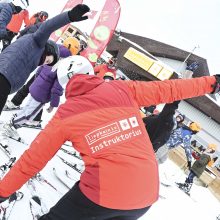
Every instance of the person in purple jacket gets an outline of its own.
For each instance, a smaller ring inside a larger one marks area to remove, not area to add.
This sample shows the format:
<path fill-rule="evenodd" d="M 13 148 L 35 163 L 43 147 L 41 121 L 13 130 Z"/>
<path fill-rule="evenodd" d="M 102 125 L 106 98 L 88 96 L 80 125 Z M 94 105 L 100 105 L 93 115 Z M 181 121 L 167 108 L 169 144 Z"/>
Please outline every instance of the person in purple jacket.
<path fill-rule="evenodd" d="M 4 123 L 3 128 L 0 132 L 5 134 L 4 147 L 7 147 L 7 137 L 11 137 L 18 140 L 21 139 L 17 131 L 17 128 L 26 123 L 33 120 L 46 103 L 50 102 L 50 106 L 47 110 L 50 114 L 54 107 L 58 107 L 60 101 L 60 97 L 63 93 L 63 88 L 59 83 L 57 77 L 57 71 L 52 69 L 52 67 L 47 65 L 43 65 L 38 68 L 36 73 L 36 77 L 29 89 L 29 98 L 25 106 L 16 114 L 13 117 L 8 123 Z M 71 56 L 71 52 L 67 48 L 62 45 L 59 45 L 60 59 L 65 58 Z M 2 139 L 1 142 L 2 144 Z"/>
<path fill-rule="evenodd" d="M 54 56 L 50 52 L 56 50 L 56 44 L 52 44 L 52 40 L 48 45 L 48 40 L 51 34 L 56 30 L 72 22 L 82 21 L 89 18 L 84 14 L 90 11 L 89 7 L 87 5 L 79 4 L 70 10 L 62 13 L 44 22 L 35 33 L 26 35 L 20 38 L 6 48 L 0 55 L 0 115 L 6 102 L 8 95 L 18 91 L 18 89 L 22 87 L 32 71 L 33 71 L 39 66 L 46 64 L 52 66 L 58 61 L 58 57 Z"/>

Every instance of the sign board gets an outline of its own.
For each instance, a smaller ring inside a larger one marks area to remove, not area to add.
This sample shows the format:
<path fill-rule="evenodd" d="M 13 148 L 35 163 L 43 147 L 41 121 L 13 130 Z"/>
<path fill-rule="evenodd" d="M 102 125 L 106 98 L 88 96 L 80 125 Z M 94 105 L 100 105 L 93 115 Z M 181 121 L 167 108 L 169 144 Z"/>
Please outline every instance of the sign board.
<path fill-rule="evenodd" d="M 124 55 L 124 57 L 143 69 L 152 75 L 161 80 L 169 79 L 173 74 L 173 72 L 172 70 L 167 68 L 166 65 L 165 65 L 156 58 L 153 57 L 153 55 L 149 56 L 131 47 L 130 47 Z"/>

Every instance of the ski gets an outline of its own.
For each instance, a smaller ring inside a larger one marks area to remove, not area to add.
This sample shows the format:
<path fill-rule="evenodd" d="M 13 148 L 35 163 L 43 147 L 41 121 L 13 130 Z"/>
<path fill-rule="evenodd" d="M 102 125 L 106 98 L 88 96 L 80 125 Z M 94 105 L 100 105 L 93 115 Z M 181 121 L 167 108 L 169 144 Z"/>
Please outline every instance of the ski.
<path fill-rule="evenodd" d="M 20 136 L 18 139 L 11 137 L 7 137 L 10 138 L 12 140 L 16 141 L 23 144 L 28 146 L 30 144 L 26 143 Z"/>
<path fill-rule="evenodd" d="M 185 184 L 175 182 L 176 186 L 183 192 L 188 196 L 195 202 L 198 202 L 193 198 L 192 198 L 189 192 L 190 191 L 187 191 L 185 190 L 183 185 Z M 190 190 L 192 186 L 193 185 L 191 185 Z"/>
<path fill-rule="evenodd" d="M 68 170 L 65 170 L 65 175 L 70 179 L 75 181 L 75 182 L 79 181 L 79 179 L 75 177 L 71 174 L 70 173 Z"/>
<path fill-rule="evenodd" d="M 40 126 L 38 126 L 32 125 L 24 124 L 20 126 L 23 128 L 28 128 L 35 129 L 42 130 L 44 129 Z"/>
<path fill-rule="evenodd" d="M 15 111 L 20 110 L 22 109 L 18 106 L 17 106 L 13 108 L 6 108 L 8 107 L 4 108 L 3 109 L 2 111 Z"/>
<path fill-rule="evenodd" d="M 47 213 L 48 211 L 47 207 L 46 206 L 43 202 L 41 198 L 38 195 L 34 181 L 35 178 L 34 177 L 30 179 L 29 179 L 26 185 L 30 192 L 32 196 L 29 202 L 31 213 L 34 220 L 39 218 L 41 216 Z"/>
<path fill-rule="evenodd" d="M 161 195 L 159 195 L 159 198 L 164 200 L 165 199 L 167 198 Z"/>
<path fill-rule="evenodd" d="M 60 194 L 62 194 L 56 187 L 51 184 L 53 183 L 51 183 L 47 180 L 39 173 L 35 175 L 35 179 L 39 182 L 41 183 L 45 183 L 52 188 L 57 192 Z"/>
<path fill-rule="evenodd" d="M 169 184 L 165 184 L 167 183 L 160 182 L 161 185 L 165 187 L 171 187 L 171 185 Z"/>
<path fill-rule="evenodd" d="M 61 151 L 69 155 L 73 156 L 78 159 L 81 160 L 83 159 L 78 155 L 76 151 L 73 152 L 63 148 L 60 148 Z"/>
<path fill-rule="evenodd" d="M 71 189 L 73 186 L 70 181 L 70 180 L 69 178 L 66 182 L 65 180 L 64 182 L 65 176 L 60 174 L 56 169 L 57 168 L 53 168 L 53 173 L 58 180 L 68 189 Z"/>
<path fill-rule="evenodd" d="M 7 146 L 8 147 L 3 146 L 0 142 L 0 149 L 4 152 L 7 157 L 11 158 L 11 149 Z"/>
<path fill-rule="evenodd" d="M 81 174 L 82 172 L 78 167 L 77 169 L 77 164 L 73 164 L 67 161 L 63 158 L 58 155 L 55 155 L 60 158 L 63 163 L 64 163 L 75 170 L 76 171 Z"/>
<path fill-rule="evenodd" d="M 14 158 L 10 158 L 8 162 L 0 166 L 0 173 L 1 171 L 0 176 L 0 180 L 3 178 L 6 173 L 14 164 L 16 160 L 16 157 L 12 157 Z"/>
<path fill-rule="evenodd" d="M 9 199 L 8 199 L 2 203 L 1 202 L 0 209 L 0 218 L 1 220 L 5 220 L 9 219 L 11 213 L 16 202 L 22 199 L 23 197 L 23 193 L 18 191 L 19 192 L 16 192 L 9 197 Z"/>

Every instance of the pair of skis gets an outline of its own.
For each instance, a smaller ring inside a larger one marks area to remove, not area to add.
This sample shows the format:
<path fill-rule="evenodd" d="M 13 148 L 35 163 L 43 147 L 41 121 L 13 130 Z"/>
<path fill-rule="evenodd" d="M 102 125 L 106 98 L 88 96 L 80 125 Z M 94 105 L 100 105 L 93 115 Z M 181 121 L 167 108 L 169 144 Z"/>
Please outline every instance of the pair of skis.
<path fill-rule="evenodd" d="M 18 191 L 19 192 L 16 192 L 10 196 L 7 200 L 1 203 L 0 208 L 0 218 L 1 220 L 5 220 L 9 219 L 9 218 L 11 214 L 13 209 L 16 202 L 21 200 L 23 197 L 24 196 L 23 193 Z"/>
<path fill-rule="evenodd" d="M 31 198 L 29 202 L 29 204 L 31 212 L 33 219 L 34 220 L 36 220 L 40 218 L 40 217 L 48 212 L 48 210 L 46 206 L 41 197 L 40 198 L 38 191 L 37 193 L 35 182 L 34 184 L 35 176 L 27 181 L 26 185 L 29 190 L 31 194 Z"/>

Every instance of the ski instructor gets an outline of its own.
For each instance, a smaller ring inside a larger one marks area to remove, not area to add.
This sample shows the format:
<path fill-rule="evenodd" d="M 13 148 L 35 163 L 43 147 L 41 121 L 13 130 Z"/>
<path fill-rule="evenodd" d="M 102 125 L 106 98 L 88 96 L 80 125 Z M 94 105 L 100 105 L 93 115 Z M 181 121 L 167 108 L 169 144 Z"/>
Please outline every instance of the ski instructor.
<path fill-rule="evenodd" d="M 59 83 L 64 87 L 66 83 L 66 102 L 59 107 L 55 115 L 45 128 L 35 139 L 28 149 L 0 182 L 0 201 L 4 201 L 33 176 L 43 169 L 60 148 L 67 141 L 71 141 L 77 151 L 79 151 L 85 164 L 85 169 L 80 179 L 58 202 L 48 213 L 40 217 L 39 220 L 120 220 L 135 220 L 144 215 L 152 204 L 157 201 L 159 188 L 158 167 L 150 140 L 139 112 L 140 106 L 150 106 L 203 95 L 207 93 L 220 92 L 220 75 L 196 78 L 147 82 L 139 81 L 133 81 L 113 80 L 106 82 L 102 79 L 94 75 L 93 68 L 88 60 L 84 57 L 76 55 L 65 59 L 59 63 L 57 72 Z"/>
<path fill-rule="evenodd" d="M 8 95 L 13 93 L 17 91 L 25 82 L 29 76 L 32 71 L 38 66 L 45 64 L 52 66 L 58 61 L 59 57 L 58 55 L 59 53 L 57 45 L 52 41 L 48 41 L 49 38 L 52 32 L 69 23 L 81 21 L 87 19 L 88 17 L 83 15 L 91 10 L 87 5 L 79 4 L 71 10 L 60 14 L 55 17 L 44 22 L 36 32 L 32 34 L 29 34 L 17 40 L 5 49 L 0 55 L 0 115 L 6 102 Z"/>

